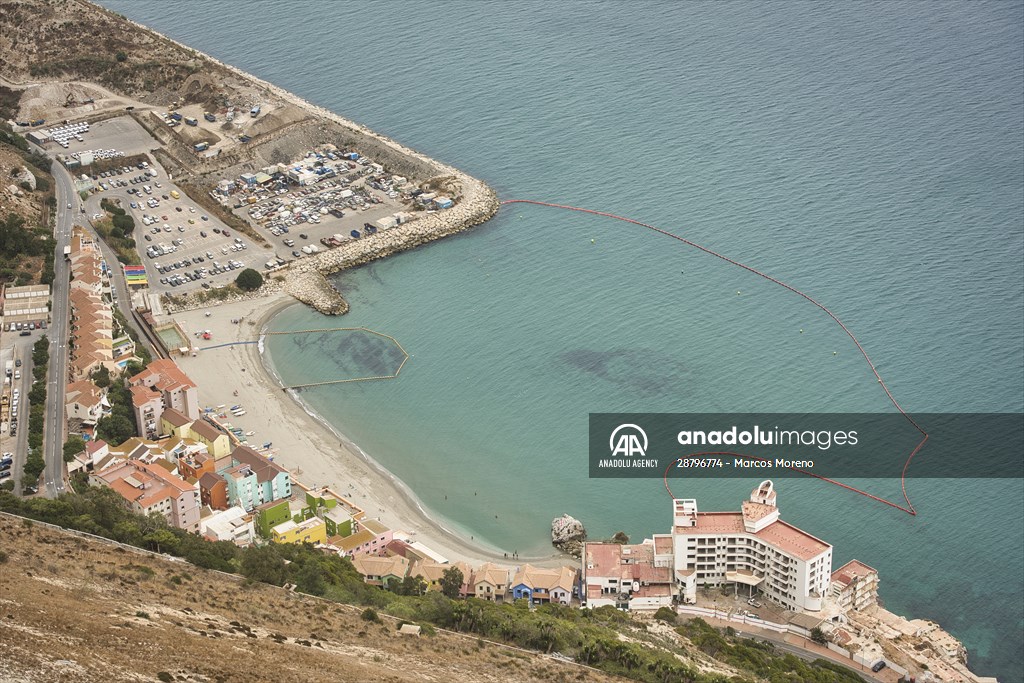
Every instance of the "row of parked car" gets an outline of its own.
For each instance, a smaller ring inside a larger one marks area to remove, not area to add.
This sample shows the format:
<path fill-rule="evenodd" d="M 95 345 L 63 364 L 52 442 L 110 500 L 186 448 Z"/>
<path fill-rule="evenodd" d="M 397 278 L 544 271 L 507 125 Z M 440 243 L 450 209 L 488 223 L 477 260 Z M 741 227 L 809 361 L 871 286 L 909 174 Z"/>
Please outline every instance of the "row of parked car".
<path fill-rule="evenodd" d="M 207 277 L 242 268 L 245 264 L 232 260 L 224 264 L 214 261 L 213 268 L 200 267 L 188 272 L 167 276 L 160 279 L 160 283 L 174 287 L 190 282 L 202 280 Z M 169 273 L 180 268 L 185 268 L 197 262 L 204 262 L 203 257 L 196 257 L 191 262 L 187 259 L 169 265 L 157 266 L 160 273 Z M 208 283 L 201 283 L 204 288 L 209 288 Z"/>
<path fill-rule="evenodd" d="M 18 412 L 20 397 L 20 388 L 14 388 L 12 396 L 12 403 L 10 409 L 10 423 L 9 432 L 11 437 L 15 437 L 17 435 L 18 419 Z"/>
<path fill-rule="evenodd" d="M 46 325 L 45 322 L 41 322 L 37 323 L 33 322 L 13 322 L 9 324 L 9 331 L 31 331 L 37 329 L 45 329 Z"/>

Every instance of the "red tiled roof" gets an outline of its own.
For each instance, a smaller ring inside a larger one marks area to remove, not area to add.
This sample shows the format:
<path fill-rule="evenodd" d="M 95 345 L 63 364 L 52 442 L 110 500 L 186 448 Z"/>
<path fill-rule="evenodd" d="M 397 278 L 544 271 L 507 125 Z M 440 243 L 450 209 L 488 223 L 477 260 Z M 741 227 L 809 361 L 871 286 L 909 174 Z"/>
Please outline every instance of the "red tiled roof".
<path fill-rule="evenodd" d="M 858 578 L 864 578 L 870 574 L 877 574 L 876 570 L 858 560 L 854 559 L 844 565 L 832 573 L 831 579 L 844 585 L 848 585 Z"/>
<path fill-rule="evenodd" d="M 219 484 L 225 483 L 223 478 L 218 474 L 210 472 L 206 472 L 199 478 L 198 482 L 201 489 L 206 490 L 210 490 Z"/>
<path fill-rule="evenodd" d="M 748 501 L 744 501 L 741 507 L 743 516 L 748 520 L 755 521 L 762 519 L 777 511 L 778 508 L 769 505 Z"/>
<path fill-rule="evenodd" d="M 225 433 L 219 430 L 205 420 L 201 419 L 194 421 L 190 427 L 190 431 L 194 432 L 198 436 L 210 442 L 214 441 Z"/>
<path fill-rule="evenodd" d="M 185 425 L 190 424 L 192 420 L 180 412 L 172 408 L 166 408 L 161 415 L 161 420 L 165 420 L 175 427 L 181 427 Z"/>
<path fill-rule="evenodd" d="M 161 399 L 161 395 L 146 386 L 140 385 L 128 387 L 132 396 L 132 400 L 135 407 L 140 408 L 153 401 Z"/>
<path fill-rule="evenodd" d="M 231 456 L 234 460 L 249 466 L 257 476 L 257 481 L 261 483 L 268 481 L 286 470 L 250 448 L 246 446 L 238 446 L 232 451 Z"/>
<path fill-rule="evenodd" d="M 143 371 L 130 378 L 129 383 L 134 384 L 142 383 L 151 384 L 161 391 L 173 391 L 179 389 L 187 389 L 197 387 L 171 359 L 160 359 L 151 362 Z"/>
<path fill-rule="evenodd" d="M 830 547 L 827 543 L 779 519 L 752 535 L 800 559 L 809 560 L 819 555 Z M 742 512 L 702 512 L 697 514 L 696 525 L 692 527 L 676 526 L 675 533 L 682 535 L 746 534 Z"/>

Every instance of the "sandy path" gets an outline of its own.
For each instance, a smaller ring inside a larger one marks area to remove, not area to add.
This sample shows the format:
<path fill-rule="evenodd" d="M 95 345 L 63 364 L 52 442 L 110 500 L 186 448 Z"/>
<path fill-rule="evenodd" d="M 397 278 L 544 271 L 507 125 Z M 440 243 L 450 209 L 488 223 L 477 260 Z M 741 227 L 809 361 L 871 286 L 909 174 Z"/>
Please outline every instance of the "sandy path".
<path fill-rule="evenodd" d="M 272 441 L 276 461 L 290 470 L 295 478 L 310 488 L 327 485 L 365 510 L 367 517 L 379 519 L 396 531 L 403 531 L 453 561 L 461 560 L 475 564 L 490 561 L 509 566 L 527 562 L 543 566 L 573 564 L 572 558 L 556 553 L 541 557 L 520 557 L 516 563 L 505 557 L 503 551 L 457 535 L 426 514 L 411 491 L 379 466 L 368 462 L 353 444 L 341 442 L 334 432 L 308 414 L 284 392 L 265 369 L 256 344 L 246 344 L 198 352 L 197 356 L 178 359 L 180 366 L 199 386 L 200 406 L 209 406 L 241 404 L 247 412 L 243 417 L 229 419 L 233 425 L 257 433 L 248 440 L 257 445 Z M 191 337 L 197 331 L 209 329 L 214 337 L 211 341 L 197 341 L 198 347 L 236 341 L 255 341 L 265 322 L 286 306 L 296 304 L 290 296 L 280 293 L 265 298 L 225 304 L 172 315 Z M 243 319 L 242 324 L 232 324 L 231 319 Z"/>

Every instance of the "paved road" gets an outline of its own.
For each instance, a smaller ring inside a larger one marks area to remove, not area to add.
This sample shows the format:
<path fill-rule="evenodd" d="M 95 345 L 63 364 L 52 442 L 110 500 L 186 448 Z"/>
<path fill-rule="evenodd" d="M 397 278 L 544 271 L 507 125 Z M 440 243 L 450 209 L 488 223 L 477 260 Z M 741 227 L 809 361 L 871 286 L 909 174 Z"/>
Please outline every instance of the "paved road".
<path fill-rule="evenodd" d="M 706 622 L 718 628 L 732 627 L 738 636 L 755 640 L 769 641 L 780 651 L 792 654 L 811 663 L 817 659 L 826 659 L 840 665 L 857 674 L 865 681 L 869 683 L 885 683 L 888 679 L 881 674 L 875 674 L 867 670 L 859 669 L 859 665 L 834 653 L 821 648 L 820 652 L 810 650 L 786 641 L 783 635 L 753 626 L 740 625 L 735 622 L 711 618 L 703 618 Z M 883 670 L 884 674 L 892 674 L 891 670 Z M 808 647 L 818 647 L 812 644 Z"/>
<path fill-rule="evenodd" d="M 63 449 L 65 438 L 65 392 L 68 373 L 68 351 L 67 347 L 69 316 L 69 266 L 63 255 L 64 247 L 70 244 L 71 231 L 80 200 L 75 192 L 72 178 L 62 166 L 55 161 L 52 166 L 52 173 L 56 182 L 57 214 L 55 236 L 56 240 L 54 277 L 52 292 L 51 324 L 47 331 L 50 343 L 50 355 L 47 382 L 46 425 L 44 429 L 45 493 L 46 497 L 55 497 L 65 492 Z M 72 210 L 66 209 L 70 203 Z"/>

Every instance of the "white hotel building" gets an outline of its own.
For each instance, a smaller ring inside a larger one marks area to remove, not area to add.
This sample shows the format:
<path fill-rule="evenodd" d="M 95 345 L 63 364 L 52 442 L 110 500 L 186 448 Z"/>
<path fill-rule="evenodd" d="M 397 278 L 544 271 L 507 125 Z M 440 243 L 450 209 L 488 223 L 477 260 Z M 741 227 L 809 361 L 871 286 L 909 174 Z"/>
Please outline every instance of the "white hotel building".
<path fill-rule="evenodd" d="M 746 585 L 752 594 L 755 590 L 768 599 L 794 611 L 820 611 L 831 582 L 832 552 L 831 545 L 779 519 L 776 495 L 772 482 L 766 480 L 753 490 L 748 501 L 743 502 L 740 512 L 699 512 L 694 499 L 677 499 L 673 501 L 674 515 L 672 535 L 674 560 L 674 574 L 680 600 L 685 603 L 695 602 L 698 585 Z"/>

